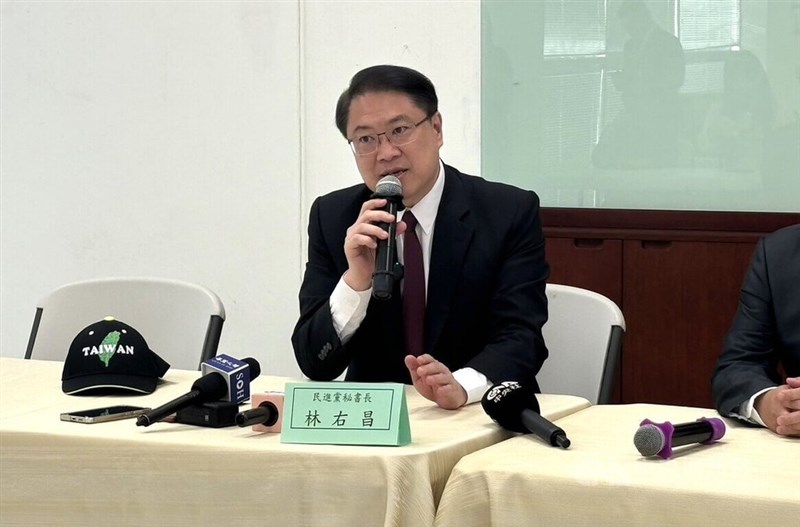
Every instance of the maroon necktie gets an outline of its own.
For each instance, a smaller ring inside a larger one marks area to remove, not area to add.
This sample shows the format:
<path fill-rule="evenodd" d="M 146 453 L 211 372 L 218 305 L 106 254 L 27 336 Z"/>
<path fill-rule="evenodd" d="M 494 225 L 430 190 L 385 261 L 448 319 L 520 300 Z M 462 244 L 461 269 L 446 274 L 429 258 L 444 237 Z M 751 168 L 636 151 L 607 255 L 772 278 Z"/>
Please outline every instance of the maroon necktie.
<path fill-rule="evenodd" d="M 405 338 L 405 353 L 417 356 L 424 353 L 425 288 L 425 282 L 423 258 L 421 246 L 416 232 L 417 220 L 410 211 L 406 211 L 401 219 L 407 224 L 407 229 L 404 234 L 404 245 L 403 249 L 404 261 L 403 311 Z"/>

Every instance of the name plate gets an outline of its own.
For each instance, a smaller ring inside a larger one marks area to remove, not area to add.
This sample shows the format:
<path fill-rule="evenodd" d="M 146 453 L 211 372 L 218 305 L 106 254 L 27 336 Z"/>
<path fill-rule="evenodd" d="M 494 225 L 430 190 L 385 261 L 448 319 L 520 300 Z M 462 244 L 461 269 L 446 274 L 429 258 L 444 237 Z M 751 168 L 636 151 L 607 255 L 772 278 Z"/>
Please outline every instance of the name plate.
<path fill-rule="evenodd" d="M 317 382 L 313 383 L 286 383 L 281 437 L 281 443 L 400 446 L 410 443 L 411 438 L 404 384 L 392 383 Z"/>

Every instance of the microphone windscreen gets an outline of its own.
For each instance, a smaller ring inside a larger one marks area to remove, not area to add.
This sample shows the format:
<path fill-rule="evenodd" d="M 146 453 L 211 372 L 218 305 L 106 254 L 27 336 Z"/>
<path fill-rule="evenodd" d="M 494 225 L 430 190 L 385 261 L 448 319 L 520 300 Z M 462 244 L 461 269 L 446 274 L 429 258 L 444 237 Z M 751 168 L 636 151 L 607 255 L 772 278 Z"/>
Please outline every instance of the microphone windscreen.
<path fill-rule="evenodd" d="M 402 197 L 403 192 L 402 189 L 402 184 L 398 178 L 393 176 L 385 176 L 379 180 L 376 186 L 375 194 L 385 197 L 390 197 L 395 196 Z"/>
<path fill-rule="evenodd" d="M 199 392 L 198 397 L 201 402 L 216 400 L 226 396 L 228 389 L 227 379 L 221 374 L 214 372 L 202 376 L 196 380 L 192 385 L 192 390 Z"/>
<path fill-rule="evenodd" d="M 658 427 L 652 424 L 645 424 L 638 428 L 634 436 L 633 442 L 639 452 L 644 456 L 652 456 L 658 454 L 664 447 L 666 443 L 666 438 L 662 430 Z"/>
<path fill-rule="evenodd" d="M 524 433 L 528 431 L 522 421 L 522 413 L 526 408 L 540 414 L 540 407 L 533 391 L 525 388 L 517 382 L 507 381 L 495 385 L 484 394 L 481 403 L 485 412 L 502 427 L 512 431 Z"/>
<path fill-rule="evenodd" d="M 258 377 L 261 372 L 260 364 L 256 359 L 252 358 L 245 358 L 240 360 L 249 365 L 249 375 L 251 381 Z"/>

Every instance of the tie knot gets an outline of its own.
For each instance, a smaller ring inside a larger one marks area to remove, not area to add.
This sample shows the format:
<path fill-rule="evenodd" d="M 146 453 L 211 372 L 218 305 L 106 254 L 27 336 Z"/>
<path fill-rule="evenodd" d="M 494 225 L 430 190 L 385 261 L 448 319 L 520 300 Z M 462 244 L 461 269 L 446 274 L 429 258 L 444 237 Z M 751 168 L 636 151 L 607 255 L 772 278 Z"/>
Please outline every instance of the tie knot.
<path fill-rule="evenodd" d="M 404 213 L 402 220 L 406 223 L 408 231 L 412 231 L 417 227 L 418 222 L 416 218 L 410 210 Z"/>

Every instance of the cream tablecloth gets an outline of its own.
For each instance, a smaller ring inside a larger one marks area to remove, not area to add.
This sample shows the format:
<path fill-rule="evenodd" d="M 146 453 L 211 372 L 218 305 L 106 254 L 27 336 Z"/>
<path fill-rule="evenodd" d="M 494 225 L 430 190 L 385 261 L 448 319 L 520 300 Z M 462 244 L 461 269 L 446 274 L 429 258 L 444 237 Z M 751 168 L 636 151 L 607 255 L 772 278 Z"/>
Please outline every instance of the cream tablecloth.
<path fill-rule="evenodd" d="M 85 397 L 63 395 L 60 386 L 61 363 L 0 358 L 0 525 L 139 525 L 151 527 L 164 525 L 377 526 L 432 526 L 438 502 L 453 465 L 463 456 L 510 437 L 484 414 L 479 404 L 452 411 L 441 410 L 409 388 L 407 394 L 413 443 L 402 447 L 372 447 L 282 444 L 277 434 L 261 434 L 237 427 L 215 429 L 160 422 L 145 429 L 128 420 L 89 425 L 59 421 L 59 413 L 114 404 L 158 406 L 188 391 L 198 372 L 170 370 L 156 392 L 147 396 Z M 587 400 L 573 396 L 541 395 L 542 412 L 553 420 L 588 406 Z M 281 390 L 288 379 L 263 376 L 253 382 L 252 391 Z"/>
<path fill-rule="evenodd" d="M 620 527 L 630 526 L 711 527 L 800 526 L 800 440 L 778 436 L 765 429 L 751 428 L 728 419 L 726 435 L 717 444 L 680 447 L 669 460 L 642 457 L 633 445 L 633 437 L 642 419 L 678 424 L 702 417 L 719 417 L 714 410 L 683 407 L 636 404 L 615 406 L 593 406 L 558 421 L 573 443 L 569 450 L 554 448 L 530 436 L 520 436 L 465 456 L 455 467 L 442 497 L 435 524 L 441 527 L 497 526 Z"/>

